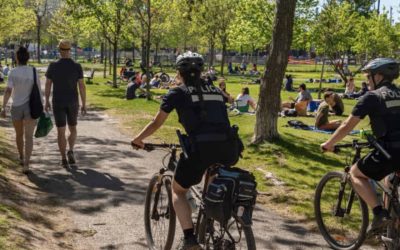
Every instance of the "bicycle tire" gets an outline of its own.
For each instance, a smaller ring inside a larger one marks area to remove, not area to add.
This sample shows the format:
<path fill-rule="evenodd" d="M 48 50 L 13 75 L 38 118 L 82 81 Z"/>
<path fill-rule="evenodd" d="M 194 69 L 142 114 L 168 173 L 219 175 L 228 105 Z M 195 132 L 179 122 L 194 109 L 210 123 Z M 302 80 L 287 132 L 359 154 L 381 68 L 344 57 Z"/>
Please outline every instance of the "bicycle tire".
<path fill-rule="evenodd" d="M 387 227 L 386 232 L 386 237 L 392 241 L 390 242 L 384 242 L 385 245 L 387 250 L 398 250 L 400 247 L 400 237 L 399 232 L 400 234 L 399 222 L 399 218 L 398 218 L 396 213 L 393 211 L 393 207 L 390 215 L 393 220 L 393 222 Z"/>
<path fill-rule="evenodd" d="M 151 216 L 151 211 L 154 204 L 156 196 L 153 197 L 153 194 L 157 193 L 157 191 L 161 191 L 156 188 L 160 174 L 157 173 L 152 176 L 149 183 L 146 194 L 145 203 L 144 219 L 146 238 L 148 246 L 150 250 L 170 250 L 172 247 L 175 235 L 176 217 L 174 209 L 173 210 L 172 199 L 171 182 L 170 178 L 164 178 L 161 185 L 161 189 L 165 187 L 167 194 L 168 206 L 167 208 L 169 212 L 168 221 L 168 231 L 167 236 L 165 240 L 162 244 L 158 244 L 153 237 L 153 232 L 151 224 L 152 219 Z"/>
<path fill-rule="evenodd" d="M 207 240 L 207 227 L 213 227 L 214 229 L 214 225 L 215 221 L 211 219 L 207 219 L 204 215 L 198 215 L 201 216 L 199 222 L 196 227 L 196 234 L 198 238 L 199 243 L 204 245 L 204 249 L 209 250 L 219 250 L 232 249 L 231 246 L 227 248 L 226 248 L 219 246 L 217 247 L 213 245 L 214 244 L 210 242 L 210 238 L 209 236 Z M 234 249 L 239 249 L 256 250 L 256 245 L 254 236 L 253 231 L 251 226 L 242 226 L 243 233 L 245 237 L 246 242 L 246 246 L 243 247 L 245 248 L 237 248 L 236 243 Z M 231 219 L 234 219 L 236 223 L 240 224 L 238 221 L 233 218 Z M 242 242 L 243 238 L 241 238 Z"/>
<path fill-rule="evenodd" d="M 336 182 L 337 186 L 332 191 L 333 203 L 333 207 L 330 208 L 330 216 L 337 220 L 339 218 L 332 214 L 333 210 L 337 201 L 337 196 L 344 173 L 338 172 L 331 172 L 324 175 L 317 187 L 315 192 L 314 207 L 315 216 L 319 230 L 326 241 L 332 248 L 339 250 L 350 250 L 359 248 L 363 243 L 366 237 L 366 232 L 368 225 L 368 208 L 364 201 L 355 193 L 354 200 L 352 204 L 352 214 L 357 216 L 357 212 L 353 212 L 356 208 L 355 203 L 359 201 L 360 222 L 355 231 L 354 226 L 350 223 L 346 225 L 346 229 L 342 226 L 341 230 L 345 230 L 344 235 L 338 235 L 337 231 L 341 229 L 333 228 L 331 233 L 330 230 L 324 222 L 323 213 L 321 210 L 321 199 L 325 199 L 322 195 L 326 189 L 328 183 L 330 184 Z M 352 184 L 347 179 L 346 183 L 346 187 L 351 189 L 345 189 L 345 194 L 344 192 L 342 203 L 347 201 L 346 198 L 352 190 Z M 348 243 L 345 244 L 340 242 L 348 239 L 349 238 L 348 234 L 353 234 L 351 233 L 356 232 L 355 238 Z M 351 218 L 348 216 L 344 215 L 341 220 Z M 329 225 L 335 225 L 335 221 L 331 221 Z M 327 192 L 325 196 L 329 196 Z"/>

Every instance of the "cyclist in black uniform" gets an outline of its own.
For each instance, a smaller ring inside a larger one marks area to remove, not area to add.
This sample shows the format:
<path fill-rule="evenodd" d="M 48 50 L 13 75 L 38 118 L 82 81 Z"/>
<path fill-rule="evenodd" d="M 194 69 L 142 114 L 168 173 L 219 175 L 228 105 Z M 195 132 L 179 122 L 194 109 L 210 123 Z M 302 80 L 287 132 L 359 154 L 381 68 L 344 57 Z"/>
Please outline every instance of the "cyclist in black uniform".
<path fill-rule="evenodd" d="M 160 109 L 154 120 L 147 125 L 143 130 L 131 143 L 144 148 L 143 140 L 155 132 L 164 122 L 167 118 L 170 112 L 176 109 L 180 122 L 183 126 L 188 136 L 188 140 L 189 147 L 186 149 L 187 157 L 182 153 L 175 172 L 172 186 L 174 207 L 184 233 L 184 240 L 183 249 L 188 249 L 192 250 L 201 249 L 194 236 L 193 223 L 191 217 L 191 209 L 186 197 L 186 194 L 191 186 L 199 183 L 205 171 L 210 165 L 218 163 L 226 165 L 233 165 L 238 159 L 238 154 L 237 138 L 231 128 L 226 109 L 223 95 L 220 89 L 206 82 L 201 78 L 204 62 L 202 56 L 196 53 L 187 52 L 182 55 L 178 56 L 176 63 L 178 73 L 177 78 L 181 85 L 171 90 L 163 98 Z"/>
<path fill-rule="evenodd" d="M 367 92 L 357 103 L 348 119 L 340 126 L 332 137 L 326 142 L 321 145 L 322 150 L 332 151 L 335 144 L 345 137 L 365 116 L 369 115 L 372 130 L 379 143 L 391 154 L 392 158 L 389 160 L 377 150 L 372 151 L 355 164 L 350 170 L 351 180 L 354 188 L 361 197 L 373 210 L 374 217 L 369 229 L 368 233 L 377 233 L 390 223 L 390 218 L 387 210 L 383 208 L 377 198 L 376 193 L 368 179 L 380 180 L 395 171 L 400 171 L 400 89 L 391 82 L 399 76 L 399 65 L 395 60 L 388 58 L 378 58 L 369 62 L 362 70 L 366 73 L 371 91 Z"/>

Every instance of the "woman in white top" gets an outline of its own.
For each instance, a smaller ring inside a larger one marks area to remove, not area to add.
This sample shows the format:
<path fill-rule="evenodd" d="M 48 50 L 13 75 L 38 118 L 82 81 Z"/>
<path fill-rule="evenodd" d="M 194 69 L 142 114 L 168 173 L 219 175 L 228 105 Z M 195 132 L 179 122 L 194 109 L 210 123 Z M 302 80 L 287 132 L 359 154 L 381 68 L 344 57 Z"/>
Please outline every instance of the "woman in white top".
<path fill-rule="evenodd" d="M 346 84 L 345 93 L 343 94 L 347 95 L 351 95 L 355 93 L 355 87 L 354 78 L 352 77 L 351 76 Z"/>
<path fill-rule="evenodd" d="M 238 95 L 236 99 L 237 107 L 240 110 L 240 112 L 243 107 L 252 107 L 253 110 L 256 110 L 256 103 L 252 98 L 249 93 L 249 89 L 248 87 L 244 87 L 243 89 L 242 87 L 242 92 Z"/>
<path fill-rule="evenodd" d="M 27 66 L 27 63 L 29 59 L 29 54 L 26 48 L 20 47 L 17 52 L 17 57 L 16 57 L 18 66 L 9 72 L 8 82 L 3 99 L 3 107 L 0 114 L 4 119 L 6 115 L 5 109 L 9 99 L 11 96 L 13 101 L 11 107 L 11 116 L 16 134 L 16 142 L 19 154 L 20 163 L 23 165 L 23 172 L 28 174 L 30 159 L 33 147 L 33 135 L 36 123 L 36 120 L 32 119 L 30 113 L 29 100 L 34 82 L 34 76 L 33 67 Z M 35 74 L 38 76 L 36 80 L 40 91 L 40 80 L 38 74 Z M 23 142 L 25 137 L 25 143 Z"/>

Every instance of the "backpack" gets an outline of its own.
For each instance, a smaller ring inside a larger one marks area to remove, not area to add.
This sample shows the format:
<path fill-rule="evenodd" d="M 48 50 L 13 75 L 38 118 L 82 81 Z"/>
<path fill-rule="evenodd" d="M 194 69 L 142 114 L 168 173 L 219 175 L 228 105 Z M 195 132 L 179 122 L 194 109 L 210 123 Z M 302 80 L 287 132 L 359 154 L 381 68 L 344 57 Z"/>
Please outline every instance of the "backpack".
<path fill-rule="evenodd" d="M 288 123 L 289 126 L 292 127 L 301 129 L 306 130 L 310 130 L 310 127 L 302 122 L 303 121 L 295 120 L 289 120 Z"/>
<path fill-rule="evenodd" d="M 233 215 L 242 225 L 247 226 L 252 224 L 252 214 L 256 200 L 257 193 L 256 188 L 257 184 L 254 175 L 247 171 L 235 167 L 229 168 L 222 167 L 218 169 L 217 174 L 209 186 L 206 193 L 204 203 L 207 216 L 217 221 L 222 225 L 225 225 Z"/>

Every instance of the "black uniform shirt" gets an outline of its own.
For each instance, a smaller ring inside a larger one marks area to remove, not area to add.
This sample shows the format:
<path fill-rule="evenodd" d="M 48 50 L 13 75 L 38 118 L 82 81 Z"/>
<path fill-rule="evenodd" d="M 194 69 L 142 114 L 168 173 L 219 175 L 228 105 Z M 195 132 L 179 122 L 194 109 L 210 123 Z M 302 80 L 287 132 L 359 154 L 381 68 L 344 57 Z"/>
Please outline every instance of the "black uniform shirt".
<path fill-rule="evenodd" d="M 370 118 L 371 126 L 373 132 L 376 137 L 391 140 L 398 140 L 392 135 L 400 133 L 400 89 L 395 86 L 395 85 L 387 83 L 377 90 L 367 92 L 364 96 L 362 96 L 352 111 L 352 115 L 363 119 L 367 114 Z"/>
<path fill-rule="evenodd" d="M 179 121 L 185 129 L 188 135 L 195 135 L 209 133 L 225 133 L 230 126 L 226 108 L 221 90 L 213 85 L 203 81 L 201 85 L 201 89 L 203 100 L 201 103 L 196 87 L 182 85 L 172 89 L 164 96 L 160 107 L 164 112 L 169 113 L 176 109 L 179 117 Z"/>

